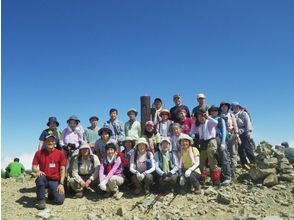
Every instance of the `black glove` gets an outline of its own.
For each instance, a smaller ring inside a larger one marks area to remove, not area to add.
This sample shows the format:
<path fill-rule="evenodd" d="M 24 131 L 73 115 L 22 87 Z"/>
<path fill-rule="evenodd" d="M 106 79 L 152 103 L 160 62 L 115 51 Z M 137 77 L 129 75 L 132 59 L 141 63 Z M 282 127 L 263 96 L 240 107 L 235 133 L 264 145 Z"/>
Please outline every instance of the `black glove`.
<path fill-rule="evenodd" d="M 165 179 L 167 176 L 166 172 L 165 174 L 164 172 L 161 177 L 163 178 L 161 179 Z"/>
<path fill-rule="evenodd" d="M 172 177 L 173 174 L 170 172 L 168 172 L 167 175 L 167 177 Z"/>

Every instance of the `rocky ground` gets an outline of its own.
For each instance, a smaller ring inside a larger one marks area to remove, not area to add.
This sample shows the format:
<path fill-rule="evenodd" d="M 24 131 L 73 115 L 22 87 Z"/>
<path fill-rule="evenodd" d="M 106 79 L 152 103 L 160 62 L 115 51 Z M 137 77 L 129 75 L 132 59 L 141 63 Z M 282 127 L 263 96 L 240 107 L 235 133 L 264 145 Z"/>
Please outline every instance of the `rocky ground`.
<path fill-rule="evenodd" d="M 118 201 L 111 198 L 105 199 L 93 192 L 87 192 L 84 198 L 78 199 L 71 197 L 67 197 L 63 205 L 59 206 L 48 204 L 46 210 L 40 211 L 35 208 L 36 199 L 34 178 L 27 176 L 25 178 L 11 179 L 2 179 L 1 183 L 2 207 L 1 219 L 5 220 L 18 219 L 76 219 L 80 220 L 85 219 L 93 220 L 98 219 L 206 219 L 222 219 L 251 220 L 264 219 L 268 220 L 281 219 L 294 219 L 294 185 L 293 166 L 286 161 L 284 157 L 275 155 L 270 150 L 265 157 L 259 158 L 259 168 L 249 172 L 243 169 L 238 169 L 238 178 L 232 185 L 215 190 L 213 187 L 208 185 L 204 187 L 204 193 L 200 195 L 190 193 L 182 194 L 176 194 L 170 193 L 166 195 L 156 197 L 155 193 L 145 197 L 143 196 L 133 197 L 132 192 L 126 191 L 124 197 Z M 156 200 L 152 209 L 148 211 L 148 207 Z M 271 158 L 278 158 L 278 160 L 270 159 Z M 284 175 L 288 175 L 286 179 Z"/>

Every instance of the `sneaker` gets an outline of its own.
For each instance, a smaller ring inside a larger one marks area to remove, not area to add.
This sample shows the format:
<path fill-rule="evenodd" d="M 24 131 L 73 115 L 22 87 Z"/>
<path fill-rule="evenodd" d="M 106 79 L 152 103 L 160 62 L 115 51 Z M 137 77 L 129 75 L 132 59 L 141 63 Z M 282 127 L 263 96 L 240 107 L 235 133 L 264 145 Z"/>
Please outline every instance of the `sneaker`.
<path fill-rule="evenodd" d="M 82 198 L 83 196 L 83 192 L 77 192 L 76 194 L 75 192 L 75 197 L 78 198 Z"/>
<path fill-rule="evenodd" d="M 231 183 L 231 179 L 226 179 L 222 182 L 221 183 L 222 186 L 227 186 Z"/>
<path fill-rule="evenodd" d="M 42 200 L 38 201 L 36 205 L 37 209 L 42 210 L 46 208 L 46 205 L 45 200 Z"/>
<path fill-rule="evenodd" d="M 123 192 L 117 191 L 116 191 L 113 196 L 114 198 L 118 200 L 123 196 Z"/>
<path fill-rule="evenodd" d="M 202 192 L 201 188 L 197 188 L 199 189 L 195 189 L 194 192 L 196 194 L 202 194 Z"/>

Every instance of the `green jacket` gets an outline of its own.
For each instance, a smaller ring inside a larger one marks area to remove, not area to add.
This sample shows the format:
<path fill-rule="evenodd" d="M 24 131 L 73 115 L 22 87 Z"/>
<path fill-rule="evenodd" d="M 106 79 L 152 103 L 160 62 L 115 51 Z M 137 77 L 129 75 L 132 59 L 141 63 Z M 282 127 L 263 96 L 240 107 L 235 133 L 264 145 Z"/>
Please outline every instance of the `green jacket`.
<path fill-rule="evenodd" d="M 6 168 L 7 173 L 9 177 L 17 177 L 21 176 L 22 173 L 24 173 L 25 169 L 23 165 L 21 163 L 17 162 L 11 162 Z"/>

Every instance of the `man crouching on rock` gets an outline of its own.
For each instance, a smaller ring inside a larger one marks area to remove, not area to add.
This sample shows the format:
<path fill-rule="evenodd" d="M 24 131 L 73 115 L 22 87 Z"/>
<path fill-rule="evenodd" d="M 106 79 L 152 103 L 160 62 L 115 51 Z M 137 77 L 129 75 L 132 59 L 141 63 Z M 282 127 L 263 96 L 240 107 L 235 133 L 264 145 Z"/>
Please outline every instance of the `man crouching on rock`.
<path fill-rule="evenodd" d="M 45 148 L 39 150 L 35 153 L 32 165 L 32 171 L 37 173 L 36 185 L 37 201 L 37 209 L 46 209 L 45 196 L 45 188 L 49 188 L 48 197 L 54 203 L 59 205 L 63 204 L 65 198 L 64 191 L 64 185 L 65 172 L 66 160 L 63 152 L 55 148 L 56 144 L 56 140 L 53 135 L 49 135 L 45 137 Z"/>

